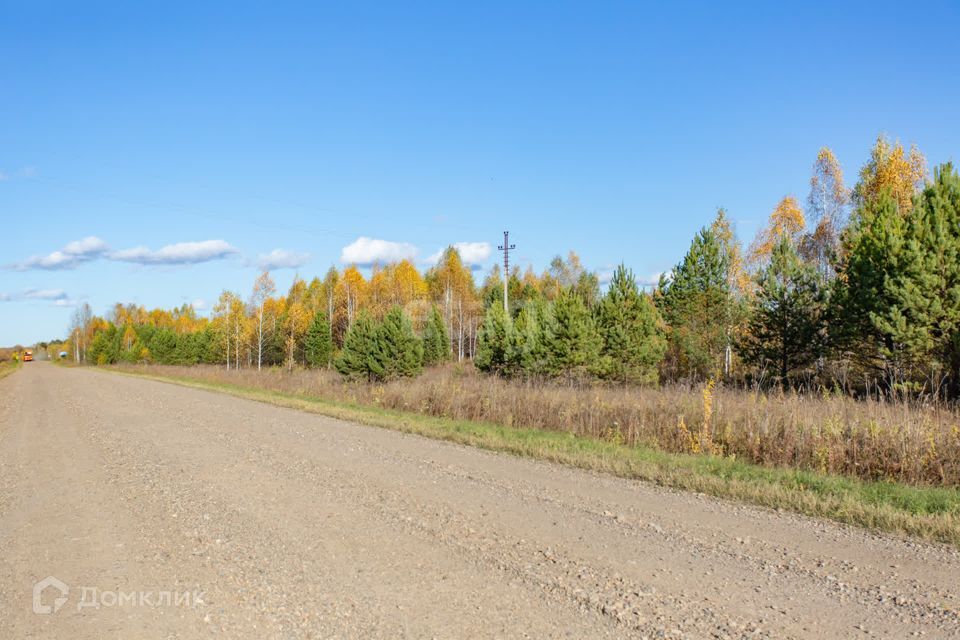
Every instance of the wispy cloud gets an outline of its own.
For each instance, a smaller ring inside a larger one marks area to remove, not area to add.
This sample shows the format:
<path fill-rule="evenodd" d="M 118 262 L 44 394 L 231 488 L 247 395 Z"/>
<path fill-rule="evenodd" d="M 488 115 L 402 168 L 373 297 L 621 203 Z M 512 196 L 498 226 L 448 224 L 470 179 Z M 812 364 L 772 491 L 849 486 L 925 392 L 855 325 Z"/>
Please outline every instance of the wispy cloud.
<path fill-rule="evenodd" d="M 192 301 L 191 305 L 195 311 L 202 311 L 207 308 L 207 304 L 205 300 L 199 298 Z"/>
<path fill-rule="evenodd" d="M 38 269 L 43 270 L 60 270 L 73 269 L 82 264 L 101 258 L 116 261 L 148 265 L 171 265 L 192 264 L 222 259 L 239 253 L 233 246 L 222 240 L 209 240 L 197 242 L 186 242 L 167 245 L 157 250 L 152 250 L 144 246 L 121 250 L 112 251 L 104 241 L 94 235 L 69 243 L 61 249 L 46 255 L 33 256 L 21 262 L 7 265 L 7 268 L 22 271 Z"/>
<path fill-rule="evenodd" d="M 479 267 L 489 259 L 492 253 L 492 246 L 487 242 L 457 242 L 452 245 L 458 252 L 462 261 L 466 264 L 472 267 Z M 445 248 L 427 257 L 428 264 L 436 264 L 442 258 Z"/>
<path fill-rule="evenodd" d="M 613 265 L 606 265 L 596 271 L 598 282 L 601 287 L 606 287 L 610 282 L 617 267 Z"/>
<path fill-rule="evenodd" d="M 359 237 L 356 241 L 342 248 L 341 262 L 348 264 L 356 264 L 362 266 L 369 266 L 375 263 L 384 263 L 397 261 L 405 259 L 412 259 L 418 254 L 418 249 L 413 244 L 402 242 L 396 242 L 366 237 Z"/>
<path fill-rule="evenodd" d="M 26 166 L 12 172 L 10 172 L 0 169 L 0 182 L 8 181 L 14 179 L 25 179 L 34 177 L 36 174 L 36 168 L 32 166 Z"/>
<path fill-rule="evenodd" d="M 655 272 L 651 274 L 645 279 L 641 277 L 638 278 L 638 283 L 647 286 L 655 286 L 659 283 L 661 276 L 665 276 L 668 281 L 672 276 L 672 270 L 661 272 Z"/>
<path fill-rule="evenodd" d="M 22 262 L 7 266 L 15 270 L 22 271 L 35 269 L 54 270 L 72 269 L 83 263 L 88 262 L 104 255 L 109 249 L 106 243 L 93 235 L 79 240 L 70 242 L 62 249 L 46 255 L 33 256 Z"/>
<path fill-rule="evenodd" d="M 262 271 L 269 271 L 283 269 L 293 269 L 301 267 L 309 261 L 312 256 L 308 253 L 303 253 L 281 249 L 275 249 L 269 253 L 263 254 L 259 254 L 256 260 L 251 262 Z"/>
<path fill-rule="evenodd" d="M 0 302 L 32 301 L 39 302 L 48 302 L 55 306 L 67 307 L 76 305 L 77 301 L 73 299 L 62 289 L 40 289 L 28 288 L 18 293 L 10 294 L 4 293 L 0 293 Z"/>
<path fill-rule="evenodd" d="M 665 275 L 669 278 L 671 275 L 671 271 L 663 272 L 658 271 L 646 275 L 634 274 L 637 284 L 642 288 L 657 287 L 661 275 Z M 607 264 L 597 270 L 596 272 L 599 284 L 603 287 L 608 287 L 618 266 L 611 264 Z"/>
<path fill-rule="evenodd" d="M 110 252 L 107 257 L 112 260 L 145 265 L 179 265 L 194 264 L 223 259 L 234 255 L 239 252 L 230 244 L 222 240 L 208 240 L 197 242 L 186 242 L 167 245 L 157 250 L 152 250 L 143 246 L 122 250 Z"/>
<path fill-rule="evenodd" d="M 62 289 L 45 289 L 41 290 L 33 289 L 27 289 L 22 293 L 22 297 L 26 299 L 49 300 L 60 300 L 68 298 L 67 293 Z"/>

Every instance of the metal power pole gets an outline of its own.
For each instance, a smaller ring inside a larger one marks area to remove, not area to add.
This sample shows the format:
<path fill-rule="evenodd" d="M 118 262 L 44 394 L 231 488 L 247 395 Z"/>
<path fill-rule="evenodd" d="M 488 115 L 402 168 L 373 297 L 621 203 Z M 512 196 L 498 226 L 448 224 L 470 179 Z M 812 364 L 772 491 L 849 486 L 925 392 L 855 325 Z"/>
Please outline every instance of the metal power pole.
<path fill-rule="evenodd" d="M 503 259 L 504 271 L 503 275 L 504 279 L 503 286 L 503 298 L 504 310 L 509 315 L 508 296 L 509 266 L 509 252 L 515 249 L 516 245 L 509 244 L 509 231 L 504 231 L 504 243 L 497 248 L 503 252 Z"/>

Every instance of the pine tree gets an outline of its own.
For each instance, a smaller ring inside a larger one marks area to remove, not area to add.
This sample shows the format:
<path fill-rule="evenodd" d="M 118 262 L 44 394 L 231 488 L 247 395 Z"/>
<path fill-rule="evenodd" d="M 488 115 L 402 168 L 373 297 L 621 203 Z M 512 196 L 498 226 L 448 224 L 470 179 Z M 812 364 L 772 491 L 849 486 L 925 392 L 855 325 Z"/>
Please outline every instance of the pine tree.
<path fill-rule="evenodd" d="M 855 213 L 853 222 L 843 235 L 841 251 L 842 259 L 838 271 L 842 276 L 835 279 L 829 314 L 831 347 L 840 355 L 845 355 L 884 382 L 903 380 L 903 368 L 900 356 L 900 348 L 889 331 L 883 318 L 895 304 L 888 291 L 887 282 L 898 277 L 902 270 L 903 253 L 906 242 L 906 218 L 900 214 L 897 203 L 887 192 L 865 204 Z"/>
<path fill-rule="evenodd" d="M 531 377 L 544 376 L 547 370 L 547 354 L 544 339 L 544 327 L 548 324 L 550 316 L 549 312 L 550 308 L 543 300 L 531 300 L 520 310 L 508 340 L 506 371 L 507 375 L 521 375 Z"/>
<path fill-rule="evenodd" d="M 381 380 L 388 380 L 400 377 L 412 377 L 421 373 L 423 358 L 423 345 L 414 332 L 410 321 L 400 306 L 393 306 L 386 315 L 383 321 L 377 328 L 374 338 L 375 347 L 372 354 L 370 370 L 374 378 Z"/>
<path fill-rule="evenodd" d="M 361 311 L 347 332 L 342 350 L 335 364 L 337 371 L 348 378 L 373 380 L 375 376 L 373 371 L 376 348 L 377 326 L 366 311 Z"/>
<path fill-rule="evenodd" d="M 776 372 L 782 386 L 786 386 L 791 373 L 809 366 L 821 355 L 825 332 L 824 315 L 825 299 L 815 267 L 802 262 L 789 237 L 783 237 L 773 248 L 768 265 L 758 277 L 758 290 L 753 306 L 748 335 L 741 350 L 747 360 L 760 370 L 770 369 Z"/>
<path fill-rule="evenodd" d="M 494 303 L 487 310 L 482 324 L 477 334 L 477 345 L 474 363 L 479 370 L 491 373 L 504 374 L 508 372 L 509 364 L 509 350 L 513 329 L 511 320 L 504 310 L 503 305 Z"/>
<path fill-rule="evenodd" d="M 607 292 L 597 308 L 597 325 L 603 344 L 601 351 L 601 370 L 605 378 L 625 382 L 655 383 L 658 378 L 658 368 L 666 349 L 666 342 L 661 325 L 662 321 L 656 308 L 648 297 L 640 293 L 633 273 L 621 264 L 615 271 Z"/>
<path fill-rule="evenodd" d="M 738 324 L 739 308 L 732 291 L 731 253 L 712 229 L 704 228 L 695 237 L 682 262 L 675 267 L 669 280 L 662 279 L 659 294 L 659 306 L 668 326 L 668 368 L 674 377 L 702 379 L 718 376 L 723 370 L 725 351 L 732 341 L 733 328 Z"/>
<path fill-rule="evenodd" d="M 553 305 L 553 312 L 544 334 L 544 346 L 546 353 L 546 371 L 548 375 L 580 378 L 596 371 L 598 364 L 601 345 L 601 340 L 590 312 L 581 297 L 572 291 L 566 290 L 559 295 Z"/>
<path fill-rule="evenodd" d="M 317 312 L 312 321 L 305 338 L 305 350 L 307 363 L 312 367 L 326 367 L 330 364 L 333 348 L 330 326 L 326 316 L 323 312 Z"/>
<path fill-rule="evenodd" d="M 88 349 L 88 357 L 90 362 L 100 365 L 116 363 L 120 356 L 120 345 L 121 335 L 116 326 L 111 323 L 104 329 L 97 332 L 94 337 Z"/>
<path fill-rule="evenodd" d="M 149 340 L 148 346 L 151 356 L 153 362 L 159 364 L 172 364 L 177 346 L 177 336 L 171 329 L 163 328 L 158 328 Z"/>
<path fill-rule="evenodd" d="M 438 306 L 432 305 L 430 317 L 424 330 L 423 337 L 423 353 L 424 365 L 430 366 L 439 364 L 447 361 L 451 355 L 449 338 L 445 323 Z"/>
<path fill-rule="evenodd" d="M 171 363 L 179 365 L 192 365 L 197 364 L 200 360 L 200 344 L 201 334 L 197 332 L 195 333 L 186 333 L 177 336 L 176 346 L 173 353 L 170 358 Z"/>
<path fill-rule="evenodd" d="M 956 390 L 960 352 L 957 338 L 960 331 L 960 178 L 949 163 L 936 170 L 934 181 L 927 186 L 908 215 L 905 237 L 897 264 L 897 271 L 884 279 L 883 290 L 889 305 L 874 312 L 873 323 L 897 348 L 904 375 L 904 382 L 911 382 L 913 387 L 939 388 L 943 375 L 950 377 L 949 384 Z"/>

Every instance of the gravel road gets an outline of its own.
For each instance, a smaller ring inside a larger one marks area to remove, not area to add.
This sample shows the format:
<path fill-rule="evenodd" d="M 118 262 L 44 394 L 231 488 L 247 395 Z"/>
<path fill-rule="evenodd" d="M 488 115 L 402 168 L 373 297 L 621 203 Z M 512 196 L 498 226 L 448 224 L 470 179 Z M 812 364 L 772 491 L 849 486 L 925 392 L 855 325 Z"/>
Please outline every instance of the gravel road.
<path fill-rule="evenodd" d="M 536 637 L 763 638 L 960 637 L 960 555 L 954 550 L 553 465 L 354 424 L 203 391 L 92 370 L 67 369 L 38 361 L 0 382 L 0 638 L 499 638 Z M 34 598 L 34 584 L 48 576 L 63 581 L 65 595 L 53 583 Z"/>

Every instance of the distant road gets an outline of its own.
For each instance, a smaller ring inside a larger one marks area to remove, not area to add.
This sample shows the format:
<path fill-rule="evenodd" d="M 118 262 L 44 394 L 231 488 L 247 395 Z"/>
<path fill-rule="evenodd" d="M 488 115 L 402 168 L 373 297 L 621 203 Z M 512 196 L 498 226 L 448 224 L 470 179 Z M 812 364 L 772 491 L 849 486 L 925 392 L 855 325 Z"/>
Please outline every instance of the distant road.
<path fill-rule="evenodd" d="M 455 638 L 472 637 L 895 638 L 960 636 L 960 558 L 955 551 L 576 470 L 353 424 L 209 392 L 107 373 L 33 362 L 0 382 L 0 638 Z M 50 580 L 34 602 L 33 585 L 49 576 Z"/>

